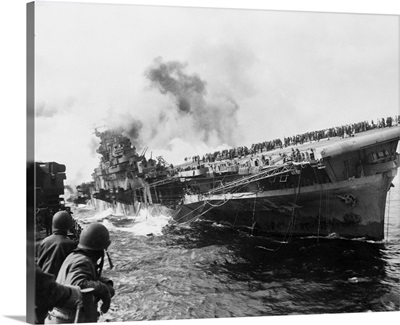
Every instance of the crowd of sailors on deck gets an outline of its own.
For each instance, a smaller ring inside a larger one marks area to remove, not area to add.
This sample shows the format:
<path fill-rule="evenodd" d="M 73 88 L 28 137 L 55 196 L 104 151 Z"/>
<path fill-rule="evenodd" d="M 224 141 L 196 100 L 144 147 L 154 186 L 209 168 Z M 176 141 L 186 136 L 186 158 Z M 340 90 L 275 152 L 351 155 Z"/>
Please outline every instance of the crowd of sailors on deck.
<path fill-rule="evenodd" d="M 231 160 L 235 158 L 246 157 L 254 154 L 266 152 L 276 149 L 281 149 L 290 146 L 314 141 L 318 142 L 322 139 L 329 139 L 332 137 L 340 137 L 342 138 L 351 137 L 358 133 L 378 128 L 382 128 L 396 126 L 400 124 L 400 115 L 396 115 L 394 118 L 390 116 L 386 118 L 379 118 L 375 121 L 366 121 L 319 130 L 296 135 L 289 137 L 285 137 L 283 142 L 279 139 L 252 144 L 250 148 L 243 146 L 205 154 L 201 157 L 200 155 L 185 158 L 185 162 L 190 163 L 196 163 L 200 166 L 200 163 L 208 163 L 227 159 Z M 301 161 L 307 159 L 306 155 L 303 157 L 299 150 L 292 149 L 291 159 L 295 161 Z"/>
<path fill-rule="evenodd" d="M 390 116 L 386 118 L 378 118 L 375 123 L 372 119 L 371 123 L 364 121 L 356 123 L 315 131 L 293 136 L 292 137 L 284 138 L 284 143 L 285 147 L 292 145 L 302 144 L 305 142 L 319 141 L 324 138 L 339 137 L 344 138 L 353 136 L 357 133 L 363 132 L 377 128 L 382 128 L 396 126 L 400 124 L 400 115 L 396 116 L 393 118 Z"/>
<path fill-rule="evenodd" d="M 242 160 L 232 159 L 222 161 L 218 160 L 215 160 L 208 164 L 200 160 L 196 160 L 197 164 L 191 164 L 184 167 L 177 167 L 173 169 L 173 173 L 178 173 L 183 171 L 187 171 L 206 168 L 210 172 L 220 173 L 227 172 L 231 172 L 235 173 L 239 171 L 239 168 L 245 168 L 267 166 L 272 166 L 278 163 L 295 162 L 302 162 L 319 163 L 314 149 L 310 148 L 300 151 L 297 147 L 296 150 L 292 148 L 291 154 L 278 152 L 275 157 L 272 154 L 268 155 L 264 153 L 259 156 L 253 155 L 242 157 L 240 158 L 247 158 Z"/>

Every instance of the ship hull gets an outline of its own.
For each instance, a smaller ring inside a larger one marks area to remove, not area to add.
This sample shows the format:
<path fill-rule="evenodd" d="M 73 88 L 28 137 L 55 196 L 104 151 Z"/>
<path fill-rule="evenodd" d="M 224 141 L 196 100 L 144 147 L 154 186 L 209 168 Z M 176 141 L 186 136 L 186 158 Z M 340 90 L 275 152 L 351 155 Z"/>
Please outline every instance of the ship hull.
<path fill-rule="evenodd" d="M 279 146 L 265 151 L 239 154 L 231 156 L 221 155 L 197 158 L 178 166 L 164 166 L 159 156 L 158 164 L 153 160 L 146 161 L 144 156 L 135 154 L 135 149 L 129 147 L 129 141 L 110 132 L 101 133 L 102 144 L 99 151 L 104 157 L 94 174 L 95 183 L 92 196 L 113 206 L 124 204 L 133 208 L 128 211 L 137 213 L 137 207 L 159 205 L 175 210 L 173 216 L 176 222 L 188 222 L 204 219 L 248 229 L 253 233 L 282 236 L 325 236 L 336 234 L 342 237 L 380 240 L 384 239 L 385 209 L 387 193 L 400 165 L 400 158 L 397 149 L 400 138 L 400 125 L 383 129 L 374 129 L 348 137 L 334 137 L 316 141 L 296 143 L 286 147 Z"/>
<path fill-rule="evenodd" d="M 375 240 L 382 240 L 384 236 L 384 221 L 387 192 L 396 173 L 396 169 L 389 172 L 333 183 L 323 184 L 280 190 L 252 193 L 224 194 L 205 197 L 197 195 L 185 195 L 184 203 L 176 212 L 174 218 L 180 222 L 187 222 L 203 216 L 203 218 L 223 224 L 228 224 L 233 227 L 244 227 L 248 229 L 254 234 L 264 234 L 280 236 L 306 236 L 315 235 L 324 236 L 336 234 L 342 237 L 356 238 L 360 237 Z"/>

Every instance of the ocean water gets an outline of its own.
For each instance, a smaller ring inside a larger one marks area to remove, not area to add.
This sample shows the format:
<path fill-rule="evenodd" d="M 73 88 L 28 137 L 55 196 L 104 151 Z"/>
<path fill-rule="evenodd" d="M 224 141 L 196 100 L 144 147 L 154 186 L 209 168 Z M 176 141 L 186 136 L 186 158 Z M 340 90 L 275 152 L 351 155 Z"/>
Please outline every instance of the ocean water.
<path fill-rule="evenodd" d="M 84 226 L 91 222 L 101 222 L 110 230 L 112 241 L 109 251 L 115 267 L 111 271 L 106 261 L 103 274 L 114 281 L 116 292 L 109 312 L 101 316 L 100 321 L 127 321 L 242 317 L 280 315 L 295 315 L 400 311 L 400 182 L 397 176 L 393 187 L 388 195 L 386 210 L 386 229 L 385 240 L 377 242 L 336 238 L 321 238 L 313 237 L 292 239 L 288 244 L 272 238 L 252 236 L 246 232 L 206 221 L 195 222 L 189 225 L 172 225 L 170 217 L 163 215 L 154 216 L 144 209 L 136 216 L 126 216 L 108 209 L 97 213 L 90 205 L 73 207 L 74 215 Z"/>

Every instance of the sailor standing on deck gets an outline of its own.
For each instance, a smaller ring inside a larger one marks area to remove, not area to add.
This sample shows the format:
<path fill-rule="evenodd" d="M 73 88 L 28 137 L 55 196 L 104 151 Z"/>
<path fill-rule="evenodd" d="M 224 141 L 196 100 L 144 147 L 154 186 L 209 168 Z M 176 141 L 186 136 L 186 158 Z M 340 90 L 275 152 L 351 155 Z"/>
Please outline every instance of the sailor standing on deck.
<path fill-rule="evenodd" d="M 65 211 L 59 211 L 53 216 L 52 225 L 53 234 L 47 237 L 39 244 L 37 254 L 38 257 L 37 264 L 44 272 L 52 274 L 57 277 L 60 268 L 66 257 L 77 247 L 77 243 L 67 237 L 68 232 L 72 227 L 74 222 L 70 214 Z"/>
<path fill-rule="evenodd" d="M 82 232 L 79 241 L 78 248 L 69 255 L 64 262 L 60 270 L 57 278 L 57 282 L 64 285 L 78 286 L 82 289 L 93 288 L 93 292 L 85 299 L 81 310 L 69 309 L 68 307 L 58 308 L 54 308 L 49 314 L 45 322 L 47 324 L 72 323 L 75 319 L 77 314 L 79 315 L 77 322 L 82 323 L 97 322 L 99 315 L 97 308 L 97 304 L 101 299 L 102 303 L 100 309 L 102 313 L 106 313 L 110 306 L 111 298 L 115 293 L 113 286 L 113 282 L 109 279 L 101 276 L 104 261 L 105 251 L 110 244 L 109 232 L 105 226 L 98 223 L 88 225 Z M 111 260 L 110 267 L 112 267 Z"/>

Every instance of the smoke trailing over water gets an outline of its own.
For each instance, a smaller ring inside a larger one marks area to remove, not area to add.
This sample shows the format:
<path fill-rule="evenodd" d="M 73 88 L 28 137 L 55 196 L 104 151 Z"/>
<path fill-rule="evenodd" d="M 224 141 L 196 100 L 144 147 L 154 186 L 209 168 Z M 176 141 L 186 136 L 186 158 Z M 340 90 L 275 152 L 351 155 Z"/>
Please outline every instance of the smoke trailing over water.
<path fill-rule="evenodd" d="M 152 88 L 156 89 L 162 94 L 167 96 L 174 103 L 169 108 L 178 116 L 174 118 L 184 122 L 189 122 L 193 129 L 199 139 L 207 144 L 227 144 L 233 146 L 236 144 L 234 131 L 237 127 L 236 111 L 240 108 L 234 99 L 224 94 L 214 95 L 209 95 L 206 87 L 208 83 L 196 74 L 187 72 L 187 64 L 177 61 L 168 61 L 164 62 L 162 58 L 158 57 L 153 62 L 145 71 L 145 75 L 150 82 Z M 168 119 L 163 118 L 163 122 Z M 166 116 L 161 114 L 158 116 Z"/>

